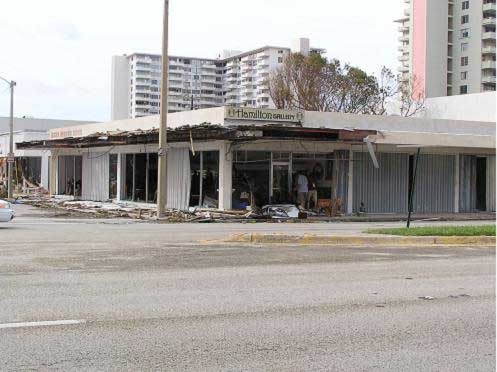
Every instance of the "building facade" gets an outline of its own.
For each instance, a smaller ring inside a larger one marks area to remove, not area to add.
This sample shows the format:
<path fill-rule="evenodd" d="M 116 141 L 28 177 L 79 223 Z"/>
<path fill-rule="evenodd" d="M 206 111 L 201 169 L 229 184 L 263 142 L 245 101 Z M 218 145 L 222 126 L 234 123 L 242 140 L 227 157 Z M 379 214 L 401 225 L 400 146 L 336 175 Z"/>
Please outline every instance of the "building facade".
<path fill-rule="evenodd" d="M 268 81 L 271 72 L 283 63 L 283 59 L 292 51 L 308 54 L 314 52 L 324 53 L 324 49 L 310 48 L 309 39 L 301 38 L 296 41 L 292 48 L 267 46 L 246 52 L 226 51 L 217 59 L 196 58 L 175 56 L 169 56 L 168 89 L 168 112 L 175 112 L 215 107 L 226 105 L 235 106 L 269 108 L 275 107 L 269 95 Z M 137 54 L 126 56 L 114 56 L 112 60 L 111 107 L 111 119 L 115 120 L 160 114 L 161 55 Z"/>
<path fill-rule="evenodd" d="M 416 89 L 427 97 L 435 97 L 495 91 L 496 83 L 496 0 L 405 0 L 406 6 L 403 17 L 397 20 L 399 35 L 399 79 L 404 82 L 413 81 Z"/>
<path fill-rule="evenodd" d="M 315 181 L 318 203 L 339 202 L 344 213 L 407 213 L 416 149 L 421 148 L 413 206 L 415 213 L 445 213 L 495 211 L 495 123 L 345 114 L 324 112 L 300 112 L 266 109 L 220 107 L 215 108 L 169 114 L 167 192 L 168 207 L 185 210 L 196 205 L 222 209 L 244 209 L 248 206 L 295 203 L 294 187 L 298 174 L 312 175 Z M 50 151 L 50 194 L 72 196 L 78 199 L 101 201 L 111 200 L 155 203 L 157 196 L 158 116 L 151 116 L 136 119 L 87 125 L 51 131 L 49 140 L 19 143 L 21 149 L 43 149 Z"/>
<path fill-rule="evenodd" d="M 17 148 L 16 144 L 22 142 L 49 139 L 49 129 L 58 128 L 61 132 L 63 127 L 71 127 L 76 125 L 93 123 L 86 121 L 24 118 L 14 118 L 14 129 L 13 133 L 14 151 L 14 185 L 19 191 L 24 186 L 40 187 L 48 189 L 49 171 L 49 152 L 45 150 L 21 150 Z M 6 117 L 0 117 L 0 184 L 6 182 L 8 166 L 7 159 L 9 151 L 10 134 L 9 129 L 10 118 Z"/>

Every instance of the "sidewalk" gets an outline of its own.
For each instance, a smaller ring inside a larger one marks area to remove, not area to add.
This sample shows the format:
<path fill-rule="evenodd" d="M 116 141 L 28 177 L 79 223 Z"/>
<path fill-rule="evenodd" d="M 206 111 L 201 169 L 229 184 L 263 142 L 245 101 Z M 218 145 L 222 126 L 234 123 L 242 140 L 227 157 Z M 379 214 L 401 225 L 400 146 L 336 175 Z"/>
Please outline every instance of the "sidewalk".
<path fill-rule="evenodd" d="M 225 242 L 230 243 L 288 244 L 301 245 L 305 246 L 310 245 L 342 246 L 375 246 L 388 247 L 411 246 L 466 246 L 495 247 L 496 242 L 496 238 L 491 236 L 443 236 L 439 237 L 419 236 L 400 236 L 367 234 L 363 233 L 358 235 L 341 235 L 287 234 L 270 234 L 247 233 L 230 236 Z"/>

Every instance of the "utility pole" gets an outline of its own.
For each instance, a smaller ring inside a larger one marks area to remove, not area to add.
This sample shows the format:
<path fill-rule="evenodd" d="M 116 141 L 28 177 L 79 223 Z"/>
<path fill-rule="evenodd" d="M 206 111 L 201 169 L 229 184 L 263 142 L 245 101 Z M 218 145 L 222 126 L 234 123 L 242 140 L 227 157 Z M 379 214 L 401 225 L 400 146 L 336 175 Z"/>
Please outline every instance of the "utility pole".
<path fill-rule="evenodd" d="M 168 101 L 168 16 L 169 0 L 164 0 L 163 28 L 162 51 L 162 67 L 161 90 L 160 124 L 159 129 L 158 171 L 157 205 L 157 218 L 163 217 L 167 203 L 167 123 Z"/>
<path fill-rule="evenodd" d="M 9 152 L 7 156 L 8 168 L 8 199 L 13 199 L 13 188 L 12 184 L 13 172 L 14 157 L 13 140 L 13 131 L 14 121 L 13 117 L 14 103 L 14 88 L 17 82 L 13 81 L 9 81 L 1 77 L 0 79 L 4 81 L 9 84 L 10 88 L 10 109 L 9 132 Z"/>
<path fill-rule="evenodd" d="M 414 171 L 413 178 L 411 184 L 411 191 L 409 196 L 408 211 L 408 215 L 406 227 L 410 228 L 411 221 L 411 217 L 413 210 L 413 204 L 415 192 L 417 174 L 418 172 L 418 166 L 421 148 L 419 147 L 418 146 L 415 160 L 414 167 Z"/>

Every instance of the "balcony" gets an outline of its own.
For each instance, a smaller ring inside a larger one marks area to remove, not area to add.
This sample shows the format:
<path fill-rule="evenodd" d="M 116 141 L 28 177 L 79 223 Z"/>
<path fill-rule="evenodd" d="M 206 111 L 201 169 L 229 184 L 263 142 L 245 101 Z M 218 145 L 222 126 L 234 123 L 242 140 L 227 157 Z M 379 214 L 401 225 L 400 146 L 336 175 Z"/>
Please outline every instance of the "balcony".
<path fill-rule="evenodd" d="M 237 105 L 241 102 L 236 98 L 229 98 L 226 100 L 226 104 L 229 105 Z"/>
<path fill-rule="evenodd" d="M 496 38 L 496 32 L 483 32 L 482 35 L 482 40 L 495 40 Z"/>
<path fill-rule="evenodd" d="M 493 13 L 495 14 L 496 10 L 496 4 L 494 3 L 486 3 L 485 5 L 484 3 L 482 8 L 484 13 L 486 12 Z"/>
<path fill-rule="evenodd" d="M 136 89 L 136 93 L 149 93 L 150 91 L 150 87 L 146 86 L 136 86 L 135 91 Z"/>
<path fill-rule="evenodd" d="M 241 85 L 245 87 L 246 86 L 250 86 L 254 84 L 254 82 L 250 80 L 245 80 L 243 81 L 242 81 Z"/>
<path fill-rule="evenodd" d="M 401 62 L 405 62 L 409 61 L 409 55 L 402 55 L 398 57 L 398 60 Z"/>
<path fill-rule="evenodd" d="M 496 62 L 494 61 L 483 61 L 482 64 L 482 69 L 495 69 L 496 67 Z"/>
<path fill-rule="evenodd" d="M 177 82 L 169 81 L 168 83 L 168 87 L 171 88 L 183 88 L 183 84 L 181 82 Z"/>
<path fill-rule="evenodd" d="M 181 103 L 182 105 L 183 101 L 182 97 L 174 96 L 170 96 L 169 94 L 168 99 L 168 103 Z"/>
<path fill-rule="evenodd" d="M 266 68 L 270 66 L 269 60 L 267 58 L 266 60 L 262 60 L 257 64 L 257 68 Z"/>
<path fill-rule="evenodd" d="M 150 108 L 149 104 L 135 104 L 134 106 L 136 110 L 145 110 Z M 495 79 L 494 77 L 494 81 L 495 83 Z"/>
<path fill-rule="evenodd" d="M 492 46 L 482 47 L 482 53 L 483 55 L 490 54 L 496 54 L 496 47 Z"/>
<path fill-rule="evenodd" d="M 483 18 L 482 24 L 485 26 L 495 26 L 496 24 L 496 18 L 494 17 L 487 17 Z"/>
<path fill-rule="evenodd" d="M 399 26 L 398 29 L 399 32 L 408 32 L 409 30 L 409 26 L 407 26 L 401 25 L 403 26 Z"/>
<path fill-rule="evenodd" d="M 495 84 L 496 82 L 496 77 L 494 76 L 489 75 L 485 76 L 482 76 L 482 83 L 485 84 Z"/>
<path fill-rule="evenodd" d="M 398 67 L 398 71 L 402 73 L 408 73 L 409 71 L 409 67 L 404 65 L 402 65 Z"/>

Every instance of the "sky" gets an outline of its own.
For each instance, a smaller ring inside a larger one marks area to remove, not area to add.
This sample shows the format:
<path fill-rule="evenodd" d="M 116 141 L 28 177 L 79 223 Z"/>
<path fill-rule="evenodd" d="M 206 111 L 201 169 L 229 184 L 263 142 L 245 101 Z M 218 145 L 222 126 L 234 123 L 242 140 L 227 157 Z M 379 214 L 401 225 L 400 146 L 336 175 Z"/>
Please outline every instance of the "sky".
<path fill-rule="evenodd" d="M 9 1 L 3 0 L 0 14 L 0 77 L 17 81 L 14 115 L 24 117 L 104 121 L 110 118 L 111 55 L 128 54 L 135 52 L 161 53 L 163 0 L 25 0 Z M 384 65 L 393 69 L 397 68 L 397 25 L 392 21 L 400 17 L 404 8 L 404 0 L 356 0 L 352 1 L 322 0 L 170 0 L 169 55 L 216 58 L 222 50 L 228 49 L 245 51 L 266 45 L 290 47 L 293 39 L 307 36 L 313 46 L 327 49 L 327 58 L 337 58 L 372 73 L 378 73 Z M 9 86 L 0 81 L 0 116 L 9 116 Z"/>

